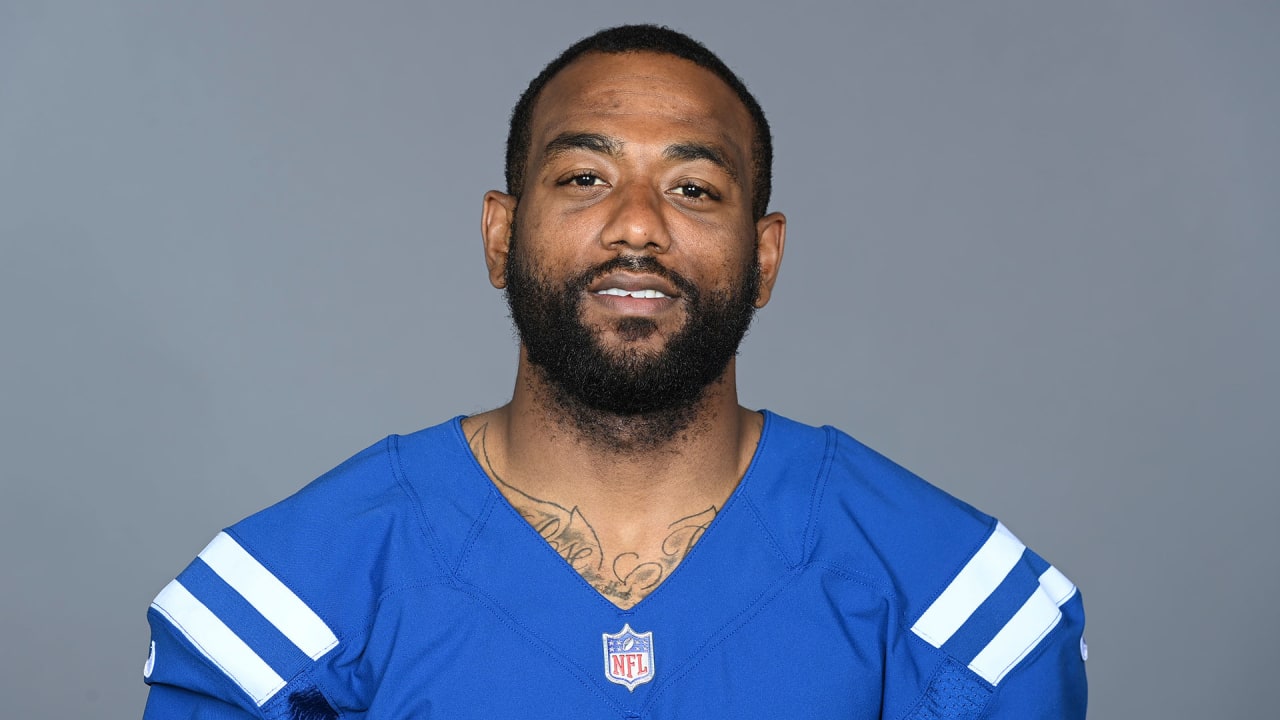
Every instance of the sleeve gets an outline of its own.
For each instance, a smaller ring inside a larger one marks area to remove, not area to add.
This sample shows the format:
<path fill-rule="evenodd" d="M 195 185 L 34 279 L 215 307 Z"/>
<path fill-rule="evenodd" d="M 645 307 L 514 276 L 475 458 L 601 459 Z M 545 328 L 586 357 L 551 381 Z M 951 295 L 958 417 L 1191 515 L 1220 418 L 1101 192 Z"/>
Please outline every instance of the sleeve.
<path fill-rule="evenodd" d="M 244 709 L 233 704 L 226 703 L 216 698 L 204 695 L 175 686 L 165 685 L 157 683 L 151 686 L 144 714 L 144 720 L 179 718 L 194 720 L 244 720 L 262 717 L 257 714 L 247 714 Z"/>
<path fill-rule="evenodd" d="M 1062 620 L 1029 656 L 1016 666 L 1000 684 L 983 718 L 987 720 L 1010 720 L 1026 718 L 1050 720 L 1082 720 L 1086 717 L 1087 697 L 1087 683 L 1084 663 L 1087 652 L 1083 636 L 1084 614 L 1079 591 L 1061 607 Z"/>
<path fill-rule="evenodd" d="M 150 651 L 143 671 L 144 679 L 150 686 L 144 717 L 148 720 L 183 718 L 206 720 L 243 720 L 262 718 L 255 708 L 240 702 L 237 687 L 205 662 L 204 658 L 172 631 L 172 627 L 154 609 L 147 613 L 153 630 Z"/>
<path fill-rule="evenodd" d="M 998 522 L 987 539 L 915 619 L 899 643 L 902 665 L 909 665 L 917 700 L 901 717 L 905 720 L 1084 720 L 1088 689 L 1084 667 L 1084 613 L 1080 592 L 1061 572 L 1031 551 Z"/>
<path fill-rule="evenodd" d="M 197 719 L 202 720 L 281 720 L 299 717 L 320 720 L 339 717 L 311 679 L 312 664 L 340 644 L 328 625 L 300 598 L 227 532 L 220 533 L 181 574 L 162 590 L 151 605 L 148 615 L 152 632 L 150 654 L 144 669 L 144 678 L 151 687 L 144 715 L 145 720 Z"/>

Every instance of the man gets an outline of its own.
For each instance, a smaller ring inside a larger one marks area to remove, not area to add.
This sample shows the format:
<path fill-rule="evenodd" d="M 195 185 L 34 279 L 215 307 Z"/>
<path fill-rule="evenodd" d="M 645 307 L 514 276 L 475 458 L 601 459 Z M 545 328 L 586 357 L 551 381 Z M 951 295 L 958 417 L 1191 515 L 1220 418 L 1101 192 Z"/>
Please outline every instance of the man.
<path fill-rule="evenodd" d="M 935 489 L 833 428 L 814 428 L 738 406 L 733 356 L 755 310 L 769 301 L 785 246 L 785 217 L 767 212 L 771 161 L 770 131 L 757 103 L 728 68 L 694 40 L 664 28 L 633 26 L 605 30 L 571 47 L 532 82 L 513 113 L 507 156 L 507 191 L 484 195 L 482 228 L 490 282 L 505 291 L 522 342 L 515 389 L 509 405 L 372 446 L 290 498 L 222 532 L 153 602 L 147 718 L 590 718 L 1081 718 L 1085 711 L 1081 601 L 1074 585 L 992 519 Z"/>

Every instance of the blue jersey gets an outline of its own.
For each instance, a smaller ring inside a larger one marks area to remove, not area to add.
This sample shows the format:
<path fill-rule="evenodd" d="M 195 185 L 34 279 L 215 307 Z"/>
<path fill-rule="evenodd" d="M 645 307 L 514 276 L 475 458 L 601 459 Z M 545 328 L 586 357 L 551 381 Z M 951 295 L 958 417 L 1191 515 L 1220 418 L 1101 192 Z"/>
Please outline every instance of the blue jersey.
<path fill-rule="evenodd" d="M 226 529 L 158 596 L 149 611 L 153 642 L 144 673 L 151 687 L 145 717 L 304 720 L 335 718 L 885 718 L 890 720 L 1084 718 L 1083 607 L 1076 587 L 995 520 L 942 492 L 833 428 L 814 428 L 768 413 L 751 467 L 713 522 L 673 573 L 632 609 L 621 610 L 598 593 L 506 502 L 471 454 L 458 419 L 411 435 L 390 437 L 349 460 L 284 501 Z"/>

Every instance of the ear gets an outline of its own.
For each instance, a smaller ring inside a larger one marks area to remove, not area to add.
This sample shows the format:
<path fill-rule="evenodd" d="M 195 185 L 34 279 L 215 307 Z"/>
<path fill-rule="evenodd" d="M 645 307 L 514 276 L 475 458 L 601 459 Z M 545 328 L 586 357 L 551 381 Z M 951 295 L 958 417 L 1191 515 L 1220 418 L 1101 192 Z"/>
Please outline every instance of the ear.
<path fill-rule="evenodd" d="M 482 234 L 486 264 L 490 282 L 496 288 L 501 289 L 506 286 L 505 271 L 510 244 L 510 237 L 517 201 L 515 197 L 492 189 L 484 195 L 482 215 Z"/>
<path fill-rule="evenodd" d="M 754 304 L 756 308 L 763 308 L 770 299 L 772 290 L 778 274 L 784 251 L 786 230 L 786 218 L 782 213 L 774 212 L 763 217 L 756 222 L 757 245 L 757 255 L 761 273 L 759 292 Z"/>

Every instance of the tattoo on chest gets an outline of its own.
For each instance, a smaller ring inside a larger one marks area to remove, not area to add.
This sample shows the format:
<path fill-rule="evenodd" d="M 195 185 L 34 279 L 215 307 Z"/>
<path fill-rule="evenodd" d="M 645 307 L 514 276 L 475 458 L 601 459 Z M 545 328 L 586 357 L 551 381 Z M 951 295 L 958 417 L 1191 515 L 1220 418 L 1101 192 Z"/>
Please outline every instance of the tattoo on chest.
<path fill-rule="evenodd" d="M 483 462 L 488 473 L 501 487 L 512 505 L 552 548 L 603 596 L 624 609 L 635 605 L 661 583 L 688 554 L 717 514 L 717 509 L 713 504 L 702 511 L 670 522 L 659 552 L 645 555 L 631 551 L 617 552 L 603 548 L 596 531 L 576 506 L 571 508 L 532 496 L 507 483 L 494 467 L 487 452 L 486 441 L 487 423 L 473 431 L 469 441 L 472 451 Z"/>

